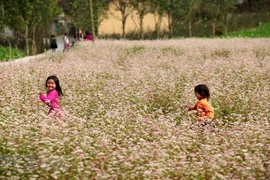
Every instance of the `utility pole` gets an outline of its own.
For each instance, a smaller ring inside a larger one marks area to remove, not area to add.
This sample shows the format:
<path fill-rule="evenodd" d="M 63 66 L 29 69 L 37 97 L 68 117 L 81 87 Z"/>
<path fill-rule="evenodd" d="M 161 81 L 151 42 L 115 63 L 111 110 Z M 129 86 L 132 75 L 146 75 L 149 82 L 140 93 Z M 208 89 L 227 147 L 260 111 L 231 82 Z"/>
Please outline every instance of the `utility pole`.
<path fill-rule="evenodd" d="M 95 35 L 94 24 L 93 11 L 92 4 L 92 0 L 89 0 L 90 15 L 91 25 L 92 40 L 93 44 L 95 40 Z"/>

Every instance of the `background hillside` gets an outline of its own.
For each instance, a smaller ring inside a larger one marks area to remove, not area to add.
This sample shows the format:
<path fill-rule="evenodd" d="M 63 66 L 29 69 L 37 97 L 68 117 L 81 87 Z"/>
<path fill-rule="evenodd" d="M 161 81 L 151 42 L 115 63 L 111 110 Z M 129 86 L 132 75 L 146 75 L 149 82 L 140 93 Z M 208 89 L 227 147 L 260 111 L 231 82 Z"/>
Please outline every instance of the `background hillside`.
<path fill-rule="evenodd" d="M 224 0 L 220 1 L 210 0 L 191 1 L 189 0 L 143 0 L 139 1 L 135 0 L 124 1 L 120 0 L 108 0 L 104 1 L 96 0 L 37 0 L 30 1 L 26 0 L 14 1 L 1 1 L 0 22 L 0 45 L 9 48 L 7 57 L 12 57 L 13 48 L 21 50 L 25 55 L 33 55 L 41 53 L 48 49 L 50 45 L 50 38 L 52 34 L 61 36 L 67 31 L 71 37 L 79 38 L 80 35 L 83 38 L 86 32 L 91 32 L 94 40 L 96 36 L 107 39 L 127 39 L 131 40 L 183 38 L 190 37 L 214 37 L 245 29 L 253 28 L 261 24 L 269 22 L 269 14 L 270 4 L 269 0 Z"/>

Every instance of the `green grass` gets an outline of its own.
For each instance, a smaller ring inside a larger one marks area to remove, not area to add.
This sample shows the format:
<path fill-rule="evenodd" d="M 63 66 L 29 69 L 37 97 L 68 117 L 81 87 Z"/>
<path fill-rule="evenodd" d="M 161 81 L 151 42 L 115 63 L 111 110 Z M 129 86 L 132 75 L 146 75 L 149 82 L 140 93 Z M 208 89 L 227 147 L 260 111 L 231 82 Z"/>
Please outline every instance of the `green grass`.
<path fill-rule="evenodd" d="M 26 56 L 24 55 L 26 54 L 22 51 L 14 48 L 11 50 L 11 55 L 9 55 L 9 48 L 7 47 L 0 46 L 0 62 L 10 61 L 8 60 L 12 59 L 16 59 L 22 57 Z"/>
<path fill-rule="evenodd" d="M 227 35 L 222 36 L 220 37 L 225 37 L 229 38 L 234 37 L 253 38 L 269 38 L 270 36 L 270 23 L 263 23 L 256 27 L 251 29 L 243 30 L 230 33 Z"/>

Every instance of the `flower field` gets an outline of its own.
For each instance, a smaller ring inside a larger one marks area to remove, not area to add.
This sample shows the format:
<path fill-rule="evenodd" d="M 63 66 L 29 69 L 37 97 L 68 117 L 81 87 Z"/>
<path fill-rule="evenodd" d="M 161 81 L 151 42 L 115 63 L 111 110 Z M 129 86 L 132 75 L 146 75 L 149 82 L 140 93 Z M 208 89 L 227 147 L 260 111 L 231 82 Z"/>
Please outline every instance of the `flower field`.
<path fill-rule="evenodd" d="M 239 179 L 243 180 L 266 179 L 270 177 L 270 130 L 269 126 L 270 116 L 270 39 L 192 39 L 147 41 L 99 40 L 94 43 L 82 42 L 66 53 L 24 63 L 12 63 L 0 65 L 0 179 L 138 179 L 198 179 L 202 180 L 215 179 Z M 210 101 L 215 111 L 215 128 L 197 128 L 190 125 L 195 122 L 194 113 L 185 111 L 184 106 L 195 104 L 197 100 L 194 94 L 194 86 L 203 83 L 207 84 L 211 93 Z M 53 74 L 57 75 L 64 94 L 59 100 L 66 117 L 60 121 L 47 113 L 47 108 L 39 99 L 38 93 L 45 90 L 46 77 Z"/>

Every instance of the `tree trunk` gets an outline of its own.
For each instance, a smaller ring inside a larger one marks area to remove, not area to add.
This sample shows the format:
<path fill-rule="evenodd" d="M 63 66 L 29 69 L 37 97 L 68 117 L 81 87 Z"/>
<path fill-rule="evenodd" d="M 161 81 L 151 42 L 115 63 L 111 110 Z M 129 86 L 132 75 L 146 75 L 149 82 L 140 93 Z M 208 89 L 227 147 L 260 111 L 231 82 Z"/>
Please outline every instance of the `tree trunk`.
<path fill-rule="evenodd" d="M 125 27 L 126 23 L 126 18 L 123 12 L 122 13 L 122 38 L 126 39 Z"/>
<path fill-rule="evenodd" d="M 29 49 L 28 36 L 28 25 L 29 24 L 25 25 L 25 36 L 26 50 L 25 48 L 26 52 L 26 55 L 29 55 Z"/>
<path fill-rule="evenodd" d="M 171 11 L 168 11 L 168 24 L 169 34 L 169 38 L 172 38 L 173 29 L 172 24 L 172 18 Z"/>
<path fill-rule="evenodd" d="M 157 34 L 158 40 L 160 38 L 161 26 L 162 20 L 162 16 L 159 15 L 157 25 Z"/>
<path fill-rule="evenodd" d="M 189 24 L 188 28 L 189 32 L 189 36 L 192 37 L 192 21 L 190 20 L 189 19 L 188 26 Z"/>
<path fill-rule="evenodd" d="M 227 17 L 227 13 L 225 13 L 224 18 L 224 34 L 227 35 L 228 33 L 228 26 Z"/>
<path fill-rule="evenodd" d="M 37 53 L 36 39 L 35 35 L 36 37 L 36 26 L 35 24 L 33 28 L 32 41 L 32 55 L 36 55 Z"/>
<path fill-rule="evenodd" d="M 156 15 L 154 16 L 155 18 L 155 28 L 157 35 L 157 39 L 161 38 L 160 37 L 160 29 L 162 20 L 162 16 L 158 14 L 158 18 L 156 21 Z"/>
<path fill-rule="evenodd" d="M 4 39 L 7 39 L 9 47 L 9 52 L 8 59 L 11 59 L 12 53 L 12 45 L 9 37 L 6 36 L 5 31 L 4 33 Z"/>
<path fill-rule="evenodd" d="M 93 44 L 95 40 L 95 35 L 94 24 L 93 11 L 92 4 L 92 0 L 89 0 L 90 12 L 90 17 L 91 15 L 90 19 L 91 21 L 91 25 L 92 39 Z"/>
<path fill-rule="evenodd" d="M 143 24 L 143 18 L 144 18 L 143 14 L 140 14 L 140 39 L 144 40 L 142 39 L 144 39 L 144 35 Z"/>
<path fill-rule="evenodd" d="M 212 23 L 212 29 L 213 37 L 215 37 L 216 31 L 216 20 L 214 19 Z"/>
<path fill-rule="evenodd" d="M 126 21 L 124 17 L 122 20 L 122 38 L 126 39 L 126 35 L 125 30 Z"/>
<path fill-rule="evenodd" d="M 9 39 L 8 38 L 9 50 L 9 59 L 11 59 L 12 51 L 12 45 Z"/>

